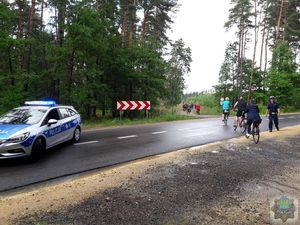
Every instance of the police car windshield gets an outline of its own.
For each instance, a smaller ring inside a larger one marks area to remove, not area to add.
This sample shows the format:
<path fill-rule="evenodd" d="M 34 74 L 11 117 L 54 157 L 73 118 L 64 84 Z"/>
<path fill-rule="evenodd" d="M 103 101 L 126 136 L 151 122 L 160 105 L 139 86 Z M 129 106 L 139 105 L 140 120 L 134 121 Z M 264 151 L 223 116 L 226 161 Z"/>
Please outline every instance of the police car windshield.
<path fill-rule="evenodd" d="M 0 117 L 0 124 L 26 124 L 30 125 L 38 123 L 42 118 L 46 112 L 48 110 L 40 109 L 21 108 L 17 108 L 10 111 L 4 115 Z"/>

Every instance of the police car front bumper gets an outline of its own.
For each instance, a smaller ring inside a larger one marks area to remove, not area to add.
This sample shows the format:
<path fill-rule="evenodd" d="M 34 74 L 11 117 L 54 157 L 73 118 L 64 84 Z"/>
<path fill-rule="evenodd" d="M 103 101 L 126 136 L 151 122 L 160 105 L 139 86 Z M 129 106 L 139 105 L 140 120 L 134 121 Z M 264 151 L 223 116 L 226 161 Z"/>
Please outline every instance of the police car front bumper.
<path fill-rule="evenodd" d="M 32 148 L 26 147 L 25 147 L 19 143 L 2 143 L 2 145 L 0 141 L 0 159 L 7 158 L 12 158 L 25 157 L 30 155 L 31 149 Z"/>

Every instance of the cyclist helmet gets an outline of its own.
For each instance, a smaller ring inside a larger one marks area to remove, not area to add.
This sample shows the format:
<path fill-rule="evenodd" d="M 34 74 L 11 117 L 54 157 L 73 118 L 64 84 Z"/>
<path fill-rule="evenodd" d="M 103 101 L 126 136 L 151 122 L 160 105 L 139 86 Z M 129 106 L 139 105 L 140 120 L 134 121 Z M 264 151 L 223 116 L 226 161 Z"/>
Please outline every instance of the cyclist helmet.
<path fill-rule="evenodd" d="M 275 99 L 275 97 L 274 96 L 270 96 L 269 99 L 272 100 L 270 99 Z"/>
<path fill-rule="evenodd" d="M 229 97 L 227 97 L 224 99 L 228 101 L 229 99 Z"/>

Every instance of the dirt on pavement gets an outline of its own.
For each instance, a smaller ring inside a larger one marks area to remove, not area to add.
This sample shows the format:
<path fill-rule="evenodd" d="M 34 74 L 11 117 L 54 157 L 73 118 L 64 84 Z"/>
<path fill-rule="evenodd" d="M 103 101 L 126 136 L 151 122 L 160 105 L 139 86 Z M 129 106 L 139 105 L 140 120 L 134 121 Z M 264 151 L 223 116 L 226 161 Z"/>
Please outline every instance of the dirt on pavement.
<path fill-rule="evenodd" d="M 257 145 L 243 137 L 200 147 L 183 150 L 133 162 L 74 179 L 21 193 L 7 195 L 0 198 L 0 224 L 18 224 L 22 225 L 33 224 L 58 225 L 71 224 L 80 225 L 99 224 L 115 225 L 119 224 L 142 225 L 160 224 L 169 225 L 193 225 L 204 224 L 217 225 L 226 224 L 230 225 L 257 224 L 300 224 L 300 220 L 284 223 L 279 220 L 273 221 L 270 217 L 270 206 L 275 199 L 284 195 L 293 197 L 295 201 L 300 198 L 300 126 L 283 129 L 281 132 L 262 133 L 261 142 Z"/>

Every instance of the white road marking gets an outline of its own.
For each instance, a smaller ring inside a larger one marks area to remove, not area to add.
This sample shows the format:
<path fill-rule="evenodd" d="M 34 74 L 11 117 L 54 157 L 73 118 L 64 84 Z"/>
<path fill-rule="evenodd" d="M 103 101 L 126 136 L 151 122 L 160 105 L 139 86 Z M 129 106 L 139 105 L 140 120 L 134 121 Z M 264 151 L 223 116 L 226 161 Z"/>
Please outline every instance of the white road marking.
<path fill-rule="evenodd" d="M 181 128 L 183 129 L 178 129 L 178 131 L 180 131 L 191 130 L 191 128 Z"/>
<path fill-rule="evenodd" d="M 166 133 L 168 131 L 157 131 L 159 132 L 154 132 L 152 133 L 153 135 Z"/>
<path fill-rule="evenodd" d="M 90 142 L 86 142 L 76 143 L 74 144 L 75 146 L 84 145 L 96 143 L 100 142 L 98 141 L 88 141 Z"/>
<path fill-rule="evenodd" d="M 203 131 L 205 132 L 193 133 L 192 133 L 184 135 L 184 137 L 191 137 L 202 136 L 206 136 L 210 134 L 214 134 L 216 132 L 210 131 L 212 132 L 207 132 Z"/>
<path fill-rule="evenodd" d="M 137 137 L 137 135 L 131 135 L 129 136 L 117 137 L 117 139 L 127 139 Z"/>
<path fill-rule="evenodd" d="M 213 150 L 212 153 L 217 154 L 215 153 L 219 153 L 219 151 Z"/>
<path fill-rule="evenodd" d="M 280 120 L 284 120 L 286 118 L 277 118 Z"/>
<path fill-rule="evenodd" d="M 294 116 L 291 116 L 289 117 L 286 118 L 292 119 L 297 117 Z"/>

